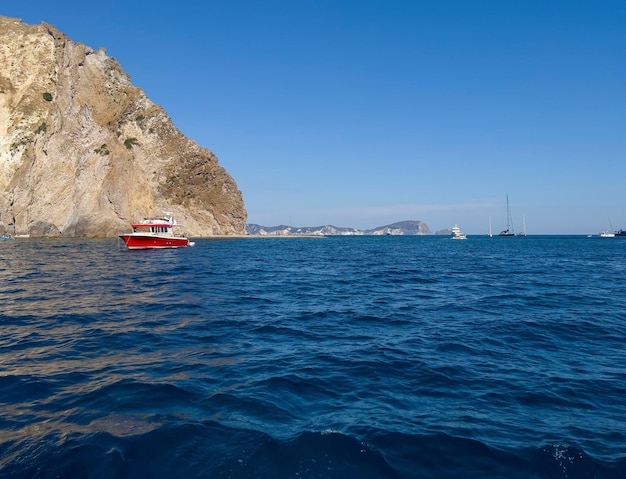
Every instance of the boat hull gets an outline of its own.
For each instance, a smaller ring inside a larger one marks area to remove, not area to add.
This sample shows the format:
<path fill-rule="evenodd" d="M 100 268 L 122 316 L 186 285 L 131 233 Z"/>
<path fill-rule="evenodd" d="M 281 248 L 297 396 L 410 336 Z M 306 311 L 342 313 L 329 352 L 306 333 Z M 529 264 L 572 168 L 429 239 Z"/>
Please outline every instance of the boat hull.
<path fill-rule="evenodd" d="M 161 236 L 153 235 L 124 234 L 119 236 L 125 243 L 128 249 L 170 249 L 187 247 L 189 244 L 189 240 L 184 237 Z"/>

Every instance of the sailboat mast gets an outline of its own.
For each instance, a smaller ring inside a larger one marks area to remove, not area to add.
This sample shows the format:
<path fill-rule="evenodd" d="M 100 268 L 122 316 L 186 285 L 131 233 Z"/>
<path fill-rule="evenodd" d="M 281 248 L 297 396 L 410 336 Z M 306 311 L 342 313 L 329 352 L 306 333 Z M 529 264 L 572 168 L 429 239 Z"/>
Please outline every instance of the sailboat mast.
<path fill-rule="evenodd" d="M 510 207 L 508 193 L 506 197 L 507 209 L 507 231 L 508 229 L 511 234 L 514 234 L 514 229 L 513 229 L 511 212 Z"/>
<path fill-rule="evenodd" d="M 506 195 L 507 213 L 507 218 L 506 229 L 502 231 L 499 235 L 500 236 L 513 236 L 515 235 L 513 229 L 511 217 L 511 213 L 510 208 L 508 194 Z"/>
<path fill-rule="evenodd" d="M 525 214 L 522 214 L 522 232 L 517 235 L 520 236 L 525 237 L 526 235 L 526 229 L 525 218 Z"/>

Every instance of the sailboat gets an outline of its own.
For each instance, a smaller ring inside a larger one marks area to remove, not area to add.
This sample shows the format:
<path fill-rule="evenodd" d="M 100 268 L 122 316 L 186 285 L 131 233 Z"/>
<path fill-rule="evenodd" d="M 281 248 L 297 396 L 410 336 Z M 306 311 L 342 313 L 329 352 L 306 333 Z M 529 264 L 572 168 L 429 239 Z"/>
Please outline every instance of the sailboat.
<path fill-rule="evenodd" d="M 492 233 L 491 222 L 491 218 L 489 215 L 489 229 L 487 235 L 487 236 L 491 238 L 493 236 Z"/>
<path fill-rule="evenodd" d="M 500 232 L 498 236 L 509 237 L 515 236 L 513 229 L 511 218 L 511 214 L 510 210 L 509 201 L 508 195 L 506 196 L 507 208 L 507 220 L 506 229 Z"/>
<path fill-rule="evenodd" d="M 523 228 L 521 233 L 518 234 L 518 236 L 520 236 L 525 237 L 526 235 L 525 215 L 522 215 L 522 224 L 523 222 L 522 228 Z"/>

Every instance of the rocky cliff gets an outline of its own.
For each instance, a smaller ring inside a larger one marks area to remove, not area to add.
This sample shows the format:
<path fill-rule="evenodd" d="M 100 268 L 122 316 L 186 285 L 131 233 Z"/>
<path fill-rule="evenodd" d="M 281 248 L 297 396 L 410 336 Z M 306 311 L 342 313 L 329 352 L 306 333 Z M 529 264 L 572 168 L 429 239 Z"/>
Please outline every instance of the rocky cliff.
<path fill-rule="evenodd" d="M 49 24 L 27 25 L 19 20 L 0 16 L 0 231 L 15 235 L 81 237 L 106 237 L 129 231 L 131 222 L 170 211 L 189 236 L 203 236 L 241 234 L 245 232 L 246 214 L 241 193 L 233 180 L 211 152 L 185 137 L 174 125 L 164 110 L 149 100 L 142 90 L 132 85 L 130 79 L 117 62 L 101 49 L 96 51 L 82 44 L 74 42 Z"/>

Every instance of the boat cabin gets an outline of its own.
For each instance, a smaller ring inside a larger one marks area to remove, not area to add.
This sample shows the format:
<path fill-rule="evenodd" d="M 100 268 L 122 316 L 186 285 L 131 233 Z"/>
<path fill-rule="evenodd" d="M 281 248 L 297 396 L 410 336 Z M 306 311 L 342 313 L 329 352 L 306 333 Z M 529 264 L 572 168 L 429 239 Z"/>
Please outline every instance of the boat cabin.
<path fill-rule="evenodd" d="M 134 233 L 142 233 L 163 234 L 172 233 L 173 225 L 165 223 L 140 223 L 131 225 Z"/>

